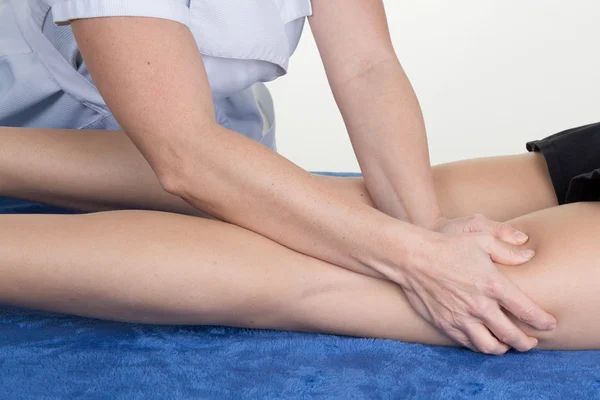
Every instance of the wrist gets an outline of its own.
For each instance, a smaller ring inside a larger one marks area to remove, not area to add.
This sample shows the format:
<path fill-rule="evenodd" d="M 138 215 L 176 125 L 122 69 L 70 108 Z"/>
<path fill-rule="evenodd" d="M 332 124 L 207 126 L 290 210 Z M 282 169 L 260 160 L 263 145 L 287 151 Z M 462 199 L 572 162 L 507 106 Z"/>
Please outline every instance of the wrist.
<path fill-rule="evenodd" d="M 444 217 L 439 209 L 436 209 L 432 212 L 430 212 L 425 215 L 415 217 L 411 218 L 411 222 L 415 225 L 430 231 L 434 231 L 441 225 L 447 222 L 447 218 Z"/>
<path fill-rule="evenodd" d="M 425 228 L 396 220 L 391 221 L 380 229 L 377 236 L 372 235 L 371 250 L 366 261 L 374 270 L 404 287 L 408 276 L 412 274 L 414 270 L 428 265 L 441 240 L 443 235 Z"/>
<path fill-rule="evenodd" d="M 439 232 L 450 220 L 442 215 L 441 214 L 436 217 L 422 222 L 419 226 L 430 231 Z"/>

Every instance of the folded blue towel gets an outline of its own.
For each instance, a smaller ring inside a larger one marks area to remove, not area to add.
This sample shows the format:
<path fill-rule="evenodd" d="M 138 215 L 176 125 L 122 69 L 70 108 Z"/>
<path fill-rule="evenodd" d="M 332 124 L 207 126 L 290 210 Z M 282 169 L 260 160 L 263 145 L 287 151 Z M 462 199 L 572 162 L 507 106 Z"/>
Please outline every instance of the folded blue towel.
<path fill-rule="evenodd" d="M 600 399 L 600 351 L 534 351 L 523 354 L 512 352 L 500 357 L 485 356 L 461 349 L 409 344 L 388 340 L 354 338 L 326 335 L 214 327 L 188 327 L 127 324 L 10 308 L 0 308 L 0 399 L 178 399 L 528 399 Z M 0 198 L 0 213 L 67 212 L 42 205 Z"/>

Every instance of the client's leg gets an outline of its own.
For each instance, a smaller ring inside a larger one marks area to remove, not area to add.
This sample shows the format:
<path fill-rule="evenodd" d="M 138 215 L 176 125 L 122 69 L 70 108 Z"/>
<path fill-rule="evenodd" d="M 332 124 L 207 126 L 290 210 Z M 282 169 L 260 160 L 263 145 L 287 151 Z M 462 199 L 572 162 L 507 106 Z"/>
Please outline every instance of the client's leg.
<path fill-rule="evenodd" d="M 169 194 L 162 189 L 150 166 L 126 135 L 121 131 L 89 131 L 0 127 L 0 196 L 31 200 L 82 211 L 99 211 L 136 208 L 168 211 L 191 215 L 206 216 L 178 197 Z"/>
<path fill-rule="evenodd" d="M 33 216 L 9 215 L 0 217 L 0 302 L 69 313 L 121 320 L 164 323 L 211 324 L 310 331 L 372 337 L 380 337 L 435 344 L 451 343 L 419 317 L 408 304 L 400 288 L 389 282 L 363 276 L 292 251 L 252 232 L 225 223 L 173 214 L 141 211 L 118 211 L 96 214 L 68 216 L 37 215 Z M 531 234 L 531 246 L 537 250 L 537 257 L 526 266 L 502 268 L 511 280 L 535 301 L 558 318 L 559 326 L 554 332 L 535 332 L 542 348 L 600 348 L 600 314 L 596 311 L 600 296 L 596 283 L 600 277 L 597 243 L 600 238 L 600 204 L 578 204 L 544 210 L 512 221 L 515 226 Z"/>
<path fill-rule="evenodd" d="M 160 186 L 150 167 L 124 133 L 120 131 L 82 131 L 43 129 L 0 128 L 0 196 L 9 196 L 45 202 L 50 204 L 88 211 L 135 208 L 159 210 L 196 215 L 201 214 L 182 200 L 165 192 Z M 434 167 L 435 182 L 442 209 L 447 217 L 457 217 L 481 212 L 491 219 L 502 221 L 555 205 L 556 199 L 543 157 L 538 154 L 519 155 L 462 161 Z M 341 178 L 314 176 L 325 185 L 357 201 L 373 205 L 361 178 Z"/>
<path fill-rule="evenodd" d="M 538 153 L 525 153 L 525 154 L 467 160 L 434 166 L 433 171 L 435 187 L 443 214 L 449 218 L 455 218 L 480 213 L 493 220 L 504 221 L 542 209 L 558 205 L 557 201 L 544 158 Z M 372 204 L 362 178 L 342 178 L 318 176 L 324 183 L 351 198 Z"/>

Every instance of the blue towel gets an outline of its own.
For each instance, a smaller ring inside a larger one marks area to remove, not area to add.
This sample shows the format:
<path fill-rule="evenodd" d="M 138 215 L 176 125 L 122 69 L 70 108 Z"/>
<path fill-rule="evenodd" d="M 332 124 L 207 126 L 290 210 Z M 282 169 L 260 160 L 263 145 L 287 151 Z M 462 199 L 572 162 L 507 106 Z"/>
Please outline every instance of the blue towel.
<path fill-rule="evenodd" d="M 461 349 L 409 344 L 388 340 L 206 326 L 201 327 L 158 326 L 120 323 L 4 307 L 0 309 L 0 399 L 201 399 L 544 399 L 600 399 L 600 351 L 534 351 L 523 354 L 512 352 L 500 357 L 486 356 Z M 37 204 L 0 198 L 0 213 L 69 212 Z"/>

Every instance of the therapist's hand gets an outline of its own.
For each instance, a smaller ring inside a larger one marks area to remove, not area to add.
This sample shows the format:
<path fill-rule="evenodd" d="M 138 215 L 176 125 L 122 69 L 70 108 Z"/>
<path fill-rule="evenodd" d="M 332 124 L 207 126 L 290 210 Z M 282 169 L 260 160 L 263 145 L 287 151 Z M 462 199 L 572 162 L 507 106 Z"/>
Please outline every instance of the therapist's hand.
<path fill-rule="evenodd" d="M 527 262 L 533 255 L 516 249 L 500 240 L 491 234 L 485 233 L 451 234 L 438 235 L 436 239 L 425 244 L 423 248 L 424 259 L 419 266 L 405 270 L 401 284 L 413 308 L 425 319 L 455 341 L 473 350 L 489 354 L 503 354 L 511 347 L 521 351 L 528 351 L 537 345 L 537 340 L 525 334 L 514 322 L 509 319 L 502 308 L 523 322 L 539 330 L 552 330 L 556 323 L 555 318 L 545 312 L 515 286 L 497 269 L 491 260 L 505 264 L 517 264 Z M 501 227 L 509 233 L 512 228 Z"/>
<path fill-rule="evenodd" d="M 480 214 L 470 216 L 461 218 L 451 219 L 440 217 L 432 224 L 428 228 L 437 232 L 449 234 L 471 233 L 484 232 L 488 233 L 508 244 L 515 245 L 523 245 L 529 240 L 528 236 L 524 233 L 517 230 L 507 223 L 503 223 L 491 220 Z M 517 247 L 510 247 L 513 254 L 512 260 L 505 263 L 499 261 L 497 262 L 509 265 L 522 264 L 519 251 Z"/>

